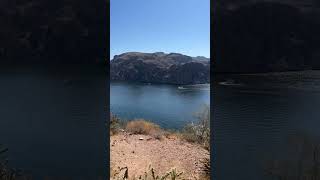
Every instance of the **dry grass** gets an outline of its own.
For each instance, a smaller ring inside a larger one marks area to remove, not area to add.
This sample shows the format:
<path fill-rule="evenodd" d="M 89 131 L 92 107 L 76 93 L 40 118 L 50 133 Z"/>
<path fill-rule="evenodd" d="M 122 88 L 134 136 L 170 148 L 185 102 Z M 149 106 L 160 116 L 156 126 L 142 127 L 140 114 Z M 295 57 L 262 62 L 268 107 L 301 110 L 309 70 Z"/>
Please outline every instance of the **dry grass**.
<path fill-rule="evenodd" d="M 114 168 L 110 168 L 111 172 L 110 173 L 110 179 L 115 180 L 125 180 L 129 178 L 128 171 L 128 167 L 121 167 L 123 168 L 118 167 L 117 169 Z"/>
<path fill-rule="evenodd" d="M 19 171 L 15 169 L 11 168 L 8 166 L 7 153 L 8 149 L 4 147 L 4 146 L 0 144 L 0 180 L 13 180 L 22 179 L 22 177 Z"/>
<path fill-rule="evenodd" d="M 113 169 L 111 173 L 111 178 L 109 179 L 116 180 L 125 180 L 129 179 L 136 180 L 136 179 L 143 180 L 177 180 L 184 179 L 180 176 L 182 176 L 183 172 L 179 172 L 175 169 L 172 169 L 166 173 L 162 175 L 156 173 L 155 169 L 150 166 L 149 165 L 148 171 L 147 169 L 144 173 L 144 175 L 141 175 L 137 178 L 133 177 L 129 177 L 129 171 L 128 167 L 124 167 L 122 168 L 118 167 L 118 169 Z"/>
<path fill-rule="evenodd" d="M 160 126 L 153 123 L 149 121 L 142 119 L 137 119 L 129 121 L 124 121 L 114 115 L 110 115 L 110 136 L 116 135 L 117 134 L 122 131 L 125 131 L 134 134 L 138 134 L 149 135 L 155 138 L 156 139 L 161 140 L 168 132 L 160 128 Z"/>
<path fill-rule="evenodd" d="M 201 162 L 200 160 L 202 167 L 201 165 L 202 174 L 202 178 L 200 179 L 210 179 L 211 169 L 211 167 L 210 158 L 207 158 L 203 159 Z"/>
<path fill-rule="evenodd" d="M 160 127 L 157 125 L 153 123 L 142 119 L 138 119 L 138 120 L 129 121 L 126 126 L 126 130 L 129 132 L 136 134 L 141 134 L 150 135 L 152 133 L 160 130 Z"/>
<path fill-rule="evenodd" d="M 125 126 L 126 131 L 135 134 L 141 134 L 153 136 L 155 138 L 161 140 L 164 135 L 165 135 L 165 131 L 160 128 L 160 126 L 153 123 L 149 121 L 142 119 L 138 119 L 136 120 L 135 120 L 127 122 L 126 127 Z"/>

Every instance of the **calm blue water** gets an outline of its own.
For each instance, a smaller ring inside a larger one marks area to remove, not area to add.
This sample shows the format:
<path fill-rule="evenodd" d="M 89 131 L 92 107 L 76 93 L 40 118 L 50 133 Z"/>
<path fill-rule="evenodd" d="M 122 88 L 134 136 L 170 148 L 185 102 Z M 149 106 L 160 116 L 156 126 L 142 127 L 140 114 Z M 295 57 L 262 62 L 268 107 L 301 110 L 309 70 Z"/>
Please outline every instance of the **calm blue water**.
<path fill-rule="evenodd" d="M 131 83 L 117 82 L 113 82 L 110 86 L 110 104 L 111 112 L 121 118 L 129 120 L 131 119 L 140 118 L 150 120 L 158 124 L 164 128 L 176 129 L 181 128 L 189 122 L 194 121 L 194 114 L 200 110 L 205 105 L 210 105 L 210 84 L 204 85 L 183 86 L 156 84 Z"/>
<path fill-rule="evenodd" d="M 214 111 L 213 117 L 214 147 L 215 156 L 214 165 L 214 178 L 221 180 L 263 180 L 274 179 L 267 175 L 265 168 L 266 162 L 279 159 L 283 155 L 288 154 L 287 150 L 288 139 L 297 134 L 307 134 L 320 139 L 320 113 L 319 109 L 320 105 L 320 71 L 309 73 L 292 77 L 288 77 L 280 76 L 272 80 L 262 77 L 248 77 L 249 82 L 243 82 L 242 86 L 227 86 L 216 84 L 213 89 L 214 97 L 214 101 L 213 105 Z M 298 158 L 293 156 L 289 158 Z"/>
<path fill-rule="evenodd" d="M 45 177 L 61 177 L 71 179 L 93 180 L 105 175 L 106 139 L 107 140 L 105 123 L 106 115 L 104 106 L 106 102 L 106 80 L 105 76 L 98 76 L 91 73 L 80 75 L 84 72 L 75 73 L 67 71 L 69 73 L 60 73 L 55 70 L 49 72 L 45 69 L 41 72 L 34 72 L 34 68 L 30 70 L 2 73 L 0 77 L 0 84 L 2 85 L 0 89 L 0 113 L 1 117 L 0 122 L 0 143 L 9 149 L 6 155 L 9 161 L 10 167 L 23 170 L 27 174 L 31 174 L 34 180 L 41 180 Z"/>

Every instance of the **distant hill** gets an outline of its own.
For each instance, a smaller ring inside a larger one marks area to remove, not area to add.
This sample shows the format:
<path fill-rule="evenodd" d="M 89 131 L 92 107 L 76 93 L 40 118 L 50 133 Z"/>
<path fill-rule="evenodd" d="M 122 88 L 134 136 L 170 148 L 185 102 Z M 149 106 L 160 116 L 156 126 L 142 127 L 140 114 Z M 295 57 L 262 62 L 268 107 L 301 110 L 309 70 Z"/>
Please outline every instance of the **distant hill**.
<path fill-rule="evenodd" d="M 172 53 L 168 54 L 162 52 L 150 53 L 133 52 L 130 52 L 119 55 L 117 55 L 110 61 L 110 72 L 111 80 L 140 82 L 155 83 L 182 84 L 192 84 L 209 83 L 210 69 L 210 64 L 209 59 L 202 57 L 196 57 L 196 58 L 176 53 Z"/>
<path fill-rule="evenodd" d="M 53 63 L 64 64 L 78 64 L 85 63 L 94 64 L 98 62 L 105 62 L 107 33 L 107 18 L 106 14 L 107 8 L 107 1 L 95 0 L 91 1 L 83 0 L 30 0 L 26 1 L 14 0 L 1 0 L 0 5 L 0 64 L 4 63 L 19 64 L 49 64 Z"/>
<path fill-rule="evenodd" d="M 196 56 L 198 57 L 193 57 L 192 56 L 193 60 L 198 61 L 210 61 L 210 59 L 206 57 L 202 56 Z"/>
<path fill-rule="evenodd" d="M 314 69 L 320 69 L 320 2 L 313 0 L 300 1 L 296 0 L 217 0 L 212 12 L 213 22 L 212 28 L 214 32 L 212 37 L 214 50 L 214 72 L 259 72 L 282 71 Z"/>

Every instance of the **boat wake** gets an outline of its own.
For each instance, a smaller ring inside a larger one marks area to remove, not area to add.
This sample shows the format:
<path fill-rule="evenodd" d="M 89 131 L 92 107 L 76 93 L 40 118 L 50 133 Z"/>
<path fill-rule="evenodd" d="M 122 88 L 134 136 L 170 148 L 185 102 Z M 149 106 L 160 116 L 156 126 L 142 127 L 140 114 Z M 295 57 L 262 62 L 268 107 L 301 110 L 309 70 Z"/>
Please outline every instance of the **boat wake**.
<path fill-rule="evenodd" d="M 231 79 L 229 79 L 229 80 L 221 82 L 219 82 L 220 85 L 227 86 L 240 86 L 243 84 L 239 83 L 238 83 Z"/>
<path fill-rule="evenodd" d="M 179 91 L 180 90 L 210 90 L 210 84 L 194 84 L 196 85 L 192 85 L 178 86 Z"/>

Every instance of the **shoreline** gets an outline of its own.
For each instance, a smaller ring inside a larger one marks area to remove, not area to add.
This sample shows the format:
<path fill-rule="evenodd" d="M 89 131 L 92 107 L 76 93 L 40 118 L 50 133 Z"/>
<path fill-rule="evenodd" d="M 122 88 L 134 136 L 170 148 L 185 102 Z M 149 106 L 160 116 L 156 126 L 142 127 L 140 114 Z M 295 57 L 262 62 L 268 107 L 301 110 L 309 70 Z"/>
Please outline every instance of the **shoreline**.
<path fill-rule="evenodd" d="M 224 81 L 229 79 L 233 79 L 247 83 L 270 83 L 268 82 L 285 83 L 296 82 L 301 81 L 305 79 L 320 79 L 320 70 L 305 70 L 303 71 L 294 71 L 278 72 L 258 73 L 252 73 L 232 74 L 217 74 L 213 80 L 215 84 L 220 82 L 218 81 Z"/>
<path fill-rule="evenodd" d="M 179 86 L 186 86 L 201 85 L 210 85 L 210 82 L 203 83 L 191 84 L 179 84 L 169 83 L 153 82 L 149 82 L 133 81 L 117 80 L 111 80 L 110 78 L 110 83 L 121 83 L 134 84 L 149 85 L 164 85 Z"/>
<path fill-rule="evenodd" d="M 127 177 L 127 179 L 135 179 L 154 171 L 159 177 L 163 177 L 169 173 L 182 173 L 181 176 L 184 179 L 210 179 L 210 113 L 209 109 L 204 109 L 199 115 L 198 122 L 188 124 L 183 129 L 174 131 L 162 128 L 158 125 L 152 122 L 141 119 L 137 119 L 129 121 L 124 121 L 111 114 L 110 117 L 110 153 L 111 160 L 110 165 L 111 179 L 117 179 Z"/>
<path fill-rule="evenodd" d="M 282 71 L 266 72 L 251 72 L 253 73 L 247 72 L 217 72 L 213 72 L 214 74 L 218 76 L 229 75 L 240 75 L 249 76 L 254 75 L 252 76 L 269 75 L 293 75 L 301 73 L 314 72 L 320 72 L 320 70 L 295 70 L 297 71 L 291 70 L 293 71 Z"/>

